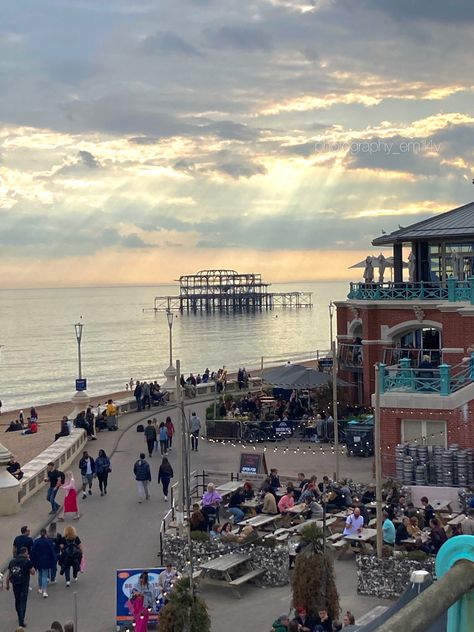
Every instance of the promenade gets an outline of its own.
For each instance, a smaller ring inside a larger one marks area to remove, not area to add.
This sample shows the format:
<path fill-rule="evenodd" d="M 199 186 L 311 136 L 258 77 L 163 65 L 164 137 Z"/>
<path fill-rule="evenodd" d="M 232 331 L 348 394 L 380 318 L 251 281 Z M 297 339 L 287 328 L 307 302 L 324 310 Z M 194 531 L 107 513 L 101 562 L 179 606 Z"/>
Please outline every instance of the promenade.
<path fill-rule="evenodd" d="M 144 445 L 144 435 L 136 432 L 135 425 L 151 416 L 143 413 L 131 413 L 120 418 L 120 431 L 99 433 L 98 440 L 87 444 L 91 455 L 95 457 L 100 447 L 113 457 L 108 496 L 101 498 L 95 481 L 93 495 L 80 503 L 81 520 L 72 522 L 83 542 L 87 571 L 79 576 L 79 582 L 66 589 L 63 578 L 58 575 L 57 584 L 50 586 L 48 599 L 41 599 L 36 590 L 36 578 L 32 578 L 26 618 L 29 632 L 44 632 L 55 618 L 61 621 L 73 618 L 73 592 L 77 591 L 79 610 L 79 632 L 107 632 L 114 630 L 115 596 L 115 569 L 123 567 L 152 567 L 158 563 L 158 535 L 161 521 L 170 505 L 162 500 L 161 486 L 157 485 L 157 473 L 161 457 L 155 456 L 150 460 L 152 471 L 151 500 L 138 505 L 132 467 Z M 289 609 L 291 591 L 289 586 L 276 589 L 258 589 L 248 586 L 240 602 L 221 590 L 205 588 L 203 594 L 210 608 L 213 632 L 224 632 L 230 629 L 252 629 L 267 632 L 276 616 Z M 11 554 L 11 544 L 21 525 L 27 524 L 34 536 L 50 519 L 45 489 L 27 501 L 16 516 L 3 518 L 0 522 L 0 559 L 3 567 Z M 321 476 L 326 473 L 331 474 L 334 467 L 334 457 L 329 450 L 314 456 L 311 451 L 296 451 L 295 443 L 285 452 L 281 443 L 276 453 L 269 444 L 267 459 L 269 467 L 278 467 L 284 475 L 303 471 Z M 191 453 L 191 469 L 204 469 L 237 472 L 241 448 L 201 440 L 198 453 Z M 358 616 L 384 601 L 355 595 L 355 567 L 352 559 L 335 564 L 343 609 L 349 608 Z M 341 458 L 341 474 L 367 482 L 372 480 L 371 460 Z M 15 630 L 16 622 L 12 592 L 2 591 L 0 597 L 2 619 L 1 632 Z M 204 399 L 185 403 L 187 414 L 195 410 L 203 421 L 206 403 Z M 151 412 L 160 421 L 168 412 L 159 409 Z M 170 453 L 170 461 L 176 470 L 176 449 Z M 80 477 L 76 461 L 72 467 L 78 485 Z M 170 415 L 176 425 L 176 411 L 169 411 Z"/>

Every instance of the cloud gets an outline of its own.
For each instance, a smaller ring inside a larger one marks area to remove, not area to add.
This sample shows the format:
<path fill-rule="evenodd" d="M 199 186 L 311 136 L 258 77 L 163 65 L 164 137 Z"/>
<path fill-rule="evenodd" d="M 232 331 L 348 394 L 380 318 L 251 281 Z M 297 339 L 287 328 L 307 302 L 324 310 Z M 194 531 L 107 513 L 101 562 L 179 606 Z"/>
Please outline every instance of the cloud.
<path fill-rule="evenodd" d="M 243 178 L 250 178 L 256 175 L 263 175 L 267 172 L 264 166 L 250 162 L 238 161 L 234 161 L 230 162 L 226 162 L 216 166 L 217 170 L 218 171 L 236 179 Z"/>
<path fill-rule="evenodd" d="M 201 54 L 199 50 L 179 36 L 169 31 L 162 31 L 150 36 L 146 37 L 143 43 L 143 48 L 146 53 L 151 54 L 159 53 L 164 55 L 191 56 L 200 56 Z"/>
<path fill-rule="evenodd" d="M 156 247 L 151 244 L 145 242 L 135 233 L 134 233 L 124 236 L 120 240 L 120 245 L 124 247 L 133 249 L 138 248 L 143 248 Z"/>
<path fill-rule="evenodd" d="M 101 167 L 99 161 L 95 158 L 93 154 L 88 151 L 81 150 L 78 152 L 78 156 L 81 163 L 82 164 L 91 169 L 96 169 Z"/>
<path fill-rule="evenodd" d="M 230 25 L 222 26 L 216 29 L 206 29 L 205 34 L 211 46 L 215 48 L 222 49 L 238 50 L 244 52 L 267 52 L 273 50 L 273 44 L 270 37 L 267 32 L 260 28 L 246 24 L 247 25 Z"/>

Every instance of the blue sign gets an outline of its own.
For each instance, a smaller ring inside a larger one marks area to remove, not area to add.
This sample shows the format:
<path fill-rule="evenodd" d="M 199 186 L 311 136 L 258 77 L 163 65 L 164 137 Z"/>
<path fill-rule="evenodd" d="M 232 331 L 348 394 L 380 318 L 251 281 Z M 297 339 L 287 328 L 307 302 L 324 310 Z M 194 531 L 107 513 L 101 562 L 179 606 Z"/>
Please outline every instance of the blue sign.
<path fill-rule="evenodd" d="M 87 388 L 87 380 L 84 378 L 80 379 L 76 379 L 75 383 L 76 387 L 76 391 L 85 391 Z"/>
<path fill-rule="evenodd" d="M 165 569 L 163 568 L 147 569 L 120 569 L 116 571 L 116 625 L 120 627 L 129 624 L 133 624 L 134 618 L 133 612 L 130 607 L 130 598 L 135 590 L 144 594 L 144 605 L 147 609 L 149 614 L 149 622 L 159 622 L 159 612 L 164 603 L 158 581 L 159 574 Z M 150 590 L 145 591 L 139 590 L 139 580 L 140 576 L 145 570 L 148 574 L 148 578 Z"/>

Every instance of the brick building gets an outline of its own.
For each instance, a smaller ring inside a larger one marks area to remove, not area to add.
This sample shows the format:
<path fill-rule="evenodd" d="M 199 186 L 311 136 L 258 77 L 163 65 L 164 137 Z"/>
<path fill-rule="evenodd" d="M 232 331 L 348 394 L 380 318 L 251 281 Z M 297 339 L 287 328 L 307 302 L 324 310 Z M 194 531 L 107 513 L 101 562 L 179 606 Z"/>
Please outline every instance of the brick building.
<path fill-rule="evenodd" d="M 395 446 L 401 442 L 414 442 L 431 446 L 446 446 L 455 443 L 461 448 L 474 448 L 474 426 L 472 422 L 474 411 L 474 348 L 474 202 L 375 239 L 373 246 L 393 246 L 393 257 L 387 259 L 383 256 L 367 262 L 362 283 L 351 283 L 348 299 L 337 303 L 337 334 L 340 377 L 354 385 L 352 396 L 356 403 L 370 407 L 375 387 L 375 364 L 380 362 L 381 437 L 384 475 L 393 475 L 395 468 Z M 383 281 L 389 269 L 394 281 Z M 408 265 L 403 263 L 402 253 L 408 256 Z"/>

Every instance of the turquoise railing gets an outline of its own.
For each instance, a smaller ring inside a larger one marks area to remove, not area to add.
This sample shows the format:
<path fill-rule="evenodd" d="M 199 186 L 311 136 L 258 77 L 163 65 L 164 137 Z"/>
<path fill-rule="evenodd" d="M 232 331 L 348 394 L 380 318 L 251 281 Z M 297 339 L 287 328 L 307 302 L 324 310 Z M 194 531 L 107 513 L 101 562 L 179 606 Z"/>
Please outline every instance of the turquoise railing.
<path fill-rule="evenodd" d="M 447 396 L 474 382 L 474 353 L 472 353 L 470 359 L 453 367 L 447 364 L 442 364 L 436 368 L 412 368 L 410 358 L 402 358 L 398 366 L 389 366 L 380 363 L 380 393 L 394 392 L 392 391 L 415 393 L 433 393 L 443 396 Z"/>
<path fill-rule="evenodd" d="M 474 305 L 474 277 L 470 277 L 467 281 L 459 281 L 455 278 L 449 278 L 446 283 L 434 282 L 422 282 L 412 283 L 406 282 L 396 283 L 392 282 L 378 283 L 357 283 L 351 282 L 348 298 L 355 300 L 445 300 L 453 302 L 467 301 Z"/>

